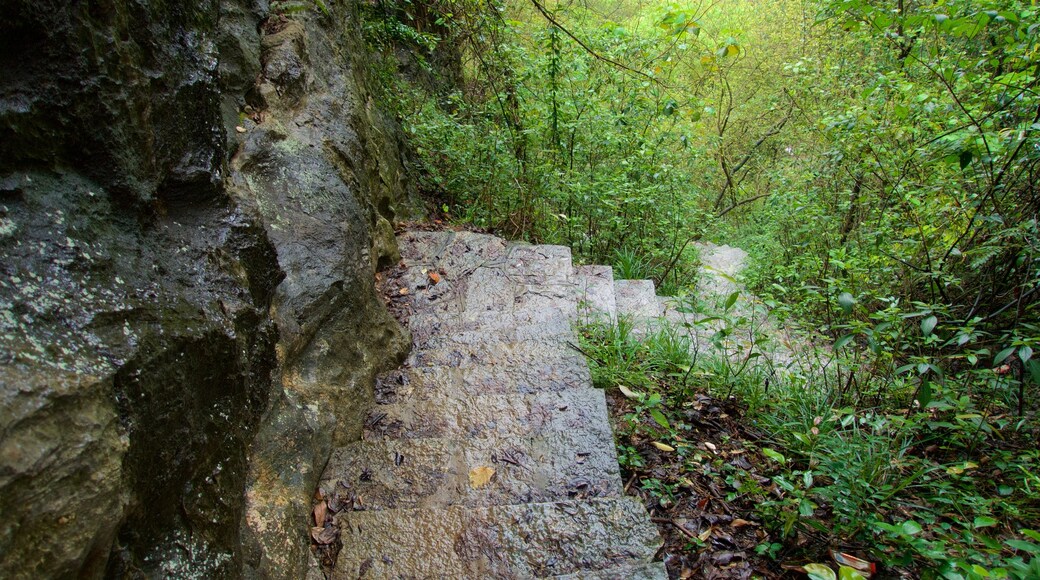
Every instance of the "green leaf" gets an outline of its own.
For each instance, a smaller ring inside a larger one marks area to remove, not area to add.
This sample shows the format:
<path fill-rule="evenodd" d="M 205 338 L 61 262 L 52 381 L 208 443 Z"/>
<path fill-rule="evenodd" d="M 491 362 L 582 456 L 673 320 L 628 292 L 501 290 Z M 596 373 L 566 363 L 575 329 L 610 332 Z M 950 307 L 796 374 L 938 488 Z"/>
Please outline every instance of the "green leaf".
<path fill-rule="evenodd" d="M 854 334 L 848 334 L 838 339 L 835 343 L 833 347 L 834 350 L 838 350 L 844 347 L 854 339 Z"/>
<path fill-rule="evenodd" d="M 995 519 L 990 517 L 982 516 L 978 516 L 974 518 L 973 527 L 977 529 L 978 528 L 988 527 L 996 525 L 999 522 Z"/>
<path fill-rule="evenodd" d="M 1010 539 L 1005 541 L 1007 545 L 1017 550 L 1021 550 L 1033 554 L 1040 554 L 1040 545 L 1027 541 L 1014 539 Z"/>
<path fill-rule="evenodd" d="M 817 563 L 811 563 L 803 566 L 804 569 L 808 576 L 812 580 L 837 580 L 837 576 L 833 570 L 828 565 Z"/>
<path fill-rule="evenodd" d="M 1035 384 L 1040 385 L 1040 361 L 1036 360 L 1030 360 L 1027 365 L 1026 365 L 1030 373 L 1031 378 Z"/>
<path fill-rule="evenodd" d="M 923 530 L 922 526 L 913 520 L 908 520 L 903 522 L 901 526 L 901 530 L 904 534 L 911 535 L 915 535 L 922 532 Z"/>
<path fill-rule="evenodd" d="M 972 160 L 973 156 L 973 152 L 970 150 L 964 150 L 959 155 L 959 161 L 960 169 L 963 170 L 967 168 L 970 164 Z"/>
<path fill-rule="evenodd" d="M 926 381 L 921 384 L 918 396 L 918 400 L 922 408 L 927 407 L 931 402 L 933 398 L 931 383 Z"/>
<path fill-rule="evenodd" d="M 670 427 L 669 420 L 657 409 L 650 409 L 649 412 L 652 418 L 661 426 L 667 429 Z"/>
<path fill-rule="evenodd" d="M 741 292 L 737 291 L 732 293 L 728 296 L 724 305 L 724 310 L 728 310 L 735 304 L 739 297 L 740 293 Z"/>
<path fill-rule="evenodd" d="M 994 365 L 997 365 L 1001 363 L 1011 355 L 1015 351 L 1016 347 L 1012 346 L 1005 349 L 999 352 L 994 359 Z"/>
<path fill-rule="evenodd" d="M 937 317 L 933 315 L 926 318 L 921 321 L 921 328 L 923 336 L 927 337 L 927 336 L 931 335 L 934 329 L 937 324 Z"/>
<path fill-rule="evenodd" d="M 782 465 L 786 463 L 786 457 L 780 453 L 770 448 L 763 448 L 762 452 L 765 456 Z"/>
<path fill-rule="evenodd" d="M 1022 346 L 1018 352 L 1019 359 L 1024 363 L 1030 360 L 1033 353 L 1033 349 L 1029 346 Z"/>
<path fill-rule="evenodd" d="M 850 293 L 846 292 L 842 292 L 838 297 L 839 304 L 845 312 L 846 314 L 851 313 L 852 309 L 856 302 L 855 298 Z"/>
<path fill-rule="evenodd" d="M 1020 532 L 1024 535 L 1037 541 L 1040 542 L 1040 533 L 1034 530 L 1028 529 L 1021 529 Z"/>
<path fill-rule="evenodd" d="M 840 566 L 838 576 L 839 580 L 866 580 L 864 576 L 860 572 L 853 568 L 848 566 Z"/>

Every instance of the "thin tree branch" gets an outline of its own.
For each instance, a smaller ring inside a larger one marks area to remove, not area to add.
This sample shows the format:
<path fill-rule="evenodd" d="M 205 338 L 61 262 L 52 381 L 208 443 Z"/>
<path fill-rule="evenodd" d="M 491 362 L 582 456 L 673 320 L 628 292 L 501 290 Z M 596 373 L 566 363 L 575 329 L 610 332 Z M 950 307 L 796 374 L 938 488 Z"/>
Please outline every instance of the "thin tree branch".
<path fill-rule="evenodd" d="M 622 63 L 600 54 L 594 50 L 565 27 L 561 25 L 557 19 L 543 6 L 536 0 L 530 0 L 537 10 L 552 24 L 558 28 L 583 48 L 584 50 L 597 59 L 629 72 L 645 78 L 663 87 L 668 87 L 662 81 L 648 74 L 630 67 Z"/>

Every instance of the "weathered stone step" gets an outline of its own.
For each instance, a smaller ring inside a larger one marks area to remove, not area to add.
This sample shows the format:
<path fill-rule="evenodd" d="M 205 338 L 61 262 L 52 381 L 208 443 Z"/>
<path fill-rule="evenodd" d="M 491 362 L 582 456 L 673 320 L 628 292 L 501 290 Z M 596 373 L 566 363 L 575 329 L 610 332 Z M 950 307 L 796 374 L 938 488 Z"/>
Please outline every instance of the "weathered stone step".
<path fill-rule="evenodd" d="M 583 571 L 575 573 L 553 576 L 558 580 L 665 580 L 669 578 L 665 564 L 661 562 L 625 564 L 597 571 Z"/>
<path fill-rule="evenodd" d="M 397 236 L 399 249 L 404 263 L 409 269 L 434 268 L 453 276 L 472 270 L 482 265 L 504 263 L 509 245 L 505 240 L 492 236 L 467 232 L 437 231 L 406 231 Z"/>
<path fill-rule="evenodd" d="M 531 341 L 562 340 L 577 344 L 571 319 L 534 322 L 509 316 L 490 318 L 480 321 L 452 322 L 426 318 L 410 326 L 414 349 L 432 349 L 454 346 L 497 342 L 502 343 L 511 343 Z"/>
<path fill-rule="evenodd" d="M 463 276 L 456 277 L 450 274 L 441 274 L 431 269 L 411 268 L 400 273 L 399 283 L 409 297 L 414 311 L 440 315 L 466 313 L 527 311 L 531 313 L 538 313 L 544 310 L 555 311 L 568 302 L 575 302 L 572 280 L 552 284 L 530 283 L 525 276 L 511 274 L 499 268 L 481 267 Z"/>
<path fill-rule="evenodd" d="M 393 370 L 377 377 L 375 391 L 376 401 L 386 404 L 411 399 L 435 400 L 440 398 L 474 396 L 478 395 L 550 392 L 589 387 L 591 379 L 587 364 L 559 367 L 542 365 L 514 368 L 503 366 L 480 366 L 462 367 L 433 366 Z"/>
<path fill-rule="evenodd" d="M 496 366 L 514 369 L 521 367 L 532 369 L 541 369 L 546 372 L 557 369 L 587 365 L 583 355 L 569 344 L 565 337 L 513 342 L 489 342 L 456 344 L 445 338 L 446 344 L 432 348 L 415 349 L 407 358 L 405 364 L 411 367 L 436 366 L 462 367 L 483 366 Z"/>
<path fill-rule="evenodd" d="M 605 397 L 601 390 L 589 388 L 530 394 L 501 394 L 477 396 L 452 396 L 434 399 L 412 399 L 389 405 L 377 405 L 370 412 L 365 427 L 365 439 L 392 438 L 470 437 L 537 437 L 555 431 L 585 430 L 605 441 L 613 440 L 610 429 L 603 417 L 607 416 Z"/>
<path fill-rule="evenodd" d="M 332 577 L 338 580 L 353 580 L 363 576 L 367 578 L 523 578 L 570 574 L 577 578 L 596 570 L 649 561 L 660 547 L 661 541 L 643 506 L 631 497 L 608 499 L 497 506 L 473 509 L 396 510 L 392 512 L 351 512 L 338 517 L 343 545 Z"/>
<path fill-rule="evenodd" d="M 617 496 L 621 494 L 621 479 L 612 440 L 593 430 L 577 430 L 568 432 L 554 432 L 534 438 L 497 437 L 467 439 L 443 438 L 362 441 L 335 450 L 324 472 L 320 485 L 327 494 L 335 493 L 342 486 L 360 498 L 358 507 L 375 510 L 443 507 L 451 505 L 482 506 L 559 500 L 571 497 Z M 494 469 L 494 477 L 487 484 L 475 485 L 471 479 L 473 469 Z"/>
<path fill-rule="evenodd" d="M 453 279 L 463 278 L 480 268 L 498 269 L 510 276 L 519 277 L 520 281 L 532 284 L 548 284 L 565 282 L 572 278 L 573 269 L 570 249 L 564 246 L 536 245 L 521 243 L 508 243 L 497 237 L 469 232 L 433 232 L 407 231 L 397 237 L 403 261 L 408 270 L 432 269 Z"/>
<path fill-rule="evenodd" d="M 616 322 L 617 311 L 613 275 L 613 269 L 609 266 L 591 265 L 576 267 L 576 285 L 579 307 L 579 319 L 585 323 L 594 322 L 598 320 L 610 323 Z"/>
<path fill-rule="evenodd" d="M 617 313 L 618 317 L 628 317 L 633 323 L 634 327 L 638 330 L 645 330 L 648 326 L 648 322 L 662 317 L 662 310 L 656 296 L 653 281 L 649 280 L 614 280 Z"/>
<path fill-rule="evenodd" d="M 428 308 L 409 316 L 409 329 L 416 330 L 437 326 L 446 331 L 460 330 L 469 327 L 475 329 L 487 330 L 499 327 L 552 324 L 558 328 L 570 328 L 577 316 L 577 300 L 572 296 L 573 290 L 569 289 L 560 297 L 540 297 L 533 300 L 541 306 L 531 306 L 532 302 L 525 297 L 520 305 L 514 301 L 501 305 L 479 309 L 469 309 L 464 305 L 458 305 L 442 308 Z"/>

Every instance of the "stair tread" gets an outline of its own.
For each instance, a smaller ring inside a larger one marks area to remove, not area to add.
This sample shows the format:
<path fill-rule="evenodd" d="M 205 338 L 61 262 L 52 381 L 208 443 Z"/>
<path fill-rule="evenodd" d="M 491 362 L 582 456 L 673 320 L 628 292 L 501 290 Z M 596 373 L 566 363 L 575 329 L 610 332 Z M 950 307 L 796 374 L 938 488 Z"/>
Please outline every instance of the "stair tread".
<path fill-rule="evenodd" d="M 657 301 L 653 280 L 614 280 L 618 316 L 628 316 L 636 320 L 643 321 L 660 317 L 662 313 L 661 308 Z"/>
<path fill-rule="evenodd" d="M 439 366 L 461 367 L 482 366 L 488 367 L 493 366 L 530 369 L 539 367 L 547 372 L 556 369 L 588 367 L 583 354 L 571 346 L 572 341 L 566 336 L 547 337 L 538 339 L 513 342 L 459 342 L 454 337 L 448 336 L 443 338 L 441 343 L 433 347 L 414 350 L 406 360 L 405 365 L 410 367 Z"/>
<path fill-rule="evenodd" d="M 390 403 L 407 399 L 435 399 L 450 396 L 458 396 L 513 393 L 530 393 L 558 391 L 577 388 L 588 388 L 592 381 L 587 364 L 556 367 L 545 365 L 516 368 L 508 368 L 504 366 L 484 366 L 454 367 L 439 365 L 399 369 L 381 374 L 376 381 L 376 400 L 382 403 Z"/>
<path fill-rule="evenodd" d="M 455 507 L 425 510 L 396 510 L 388 512 L 350 512 L 338 517 L 342 546 L 332 578 L 354 580 L 364 566 L 369 577 L 390 578 L 424 577 L 457 578 L 500 578 L 539 577 L 575 573 L 649 561 L 662 544 L 656 528 L 650 521 L 644 507 L 631 497 L 467 508 Z"/>
<path fill-rule="evenodd" d="M 591 322 L 598 320 L 612 323 L 616 321 L 617 313 L 613 275 L 613 269 L 609 266 L 587 265 L 576 267 L 576 287 L 579 303 L 579 316 L 583 322 Z"/>
<path fill-rule="evenodd" d="M 573 269 L 570 249 L 564 246 L 548 245 L 534 245 L 521 242 L 507 242 L 494 236 L 470 232 L 443 232 L 407 231 L 397 237 L 403 264 L 409 269 L 431 269 L 454 278 L 462 277 L 479 268 L 497 268 L 508 274 L 518 276 L 530 283 L 541 284 L 566 281 L 571 278 Z"/>
<path fill-rule="evenodd" d="M 328 495 L 342 486 L 360 495 L 364 508 L 375 510 L 402 508 L 442 507 L 452 505 L 480 506 L 560 500 L 575 496 L 582 497 L 614 496 L 621 494 L 620 474 L 613 442 L 608 435 L 582 430 L 551 432 L 537 437 L 437 438 L 364 440 L 334 450 L 319 484 Z M 488 484 L 473 487 L 469 475 L 474 468 L 494 468 L 494 476 Z"/>
<path fill-rule="evenodd" d="M 365 439 L 381 438 L 480 437 L 496 436 L 531 437 L 555 431 L 586 429 L 608 440 L 612 437 L 608 424 L 601 419 L 607 414 L 605 398 L 601 390 L 590 388 L 579 388 L 560 391 L 529 394 L 512 393 L 471 396 L 460 393 L 446 393 L 446 397 L 429 400 L 412 399 L 386 405 L 376 405 L 369 414 L 365 429 Z"/>

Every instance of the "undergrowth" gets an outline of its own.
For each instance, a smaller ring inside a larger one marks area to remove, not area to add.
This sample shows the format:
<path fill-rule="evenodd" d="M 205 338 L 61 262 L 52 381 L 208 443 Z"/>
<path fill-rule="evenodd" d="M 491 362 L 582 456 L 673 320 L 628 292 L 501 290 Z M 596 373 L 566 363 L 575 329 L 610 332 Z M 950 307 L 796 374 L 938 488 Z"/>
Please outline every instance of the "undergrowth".
<path fill-rule="evenodd" d="M 980 372 L 966 371 L 933 385 L 929 402 L 919 405 L 922 378 L 915 374 L 870 378 L 889 396 L 882 405 L 870 396 L 856 397 L 843 386 L 855 360 L 818 348 L 812 354 L 830 370 L 772 368 L 763 356 L 750 365 L 710 344 L 699 353 L 690 354 L 689 330 L 666 326 L 640 339 L 626 320 L 614 325 L 591 325 L 582 328 L 583 348 L 589 357 L 594 383 L 620 404 L 615 424 L 620 462 L 658 514 L 697 503 L 713 494 L 683 487 L 692 474 L 705 475 L 744 518 L 759 523 L 766 532 L 757 539 L 756 553 L 778 565 L 797 566 L 826 558 L 828 549 L 852 553 L 880 564 L 888 577 L 959 578 L 1040 578 L 1040 462 L 1034 409 L 1019 417 L 1015 396 L 993 396 L 995 392 L 1016 392 L 1018 385 L 998 384 L 1007 378 L 990 369 L 989 381 Z M 690 411 L 714 404 L 741 418 L 729 433 L 706 430 Z M 716 336 L 730 326 L 748 324 L 746 319 L 731 316 Z M 709 544 L 685 546 L 693 555 L 708 550 Z"/>

